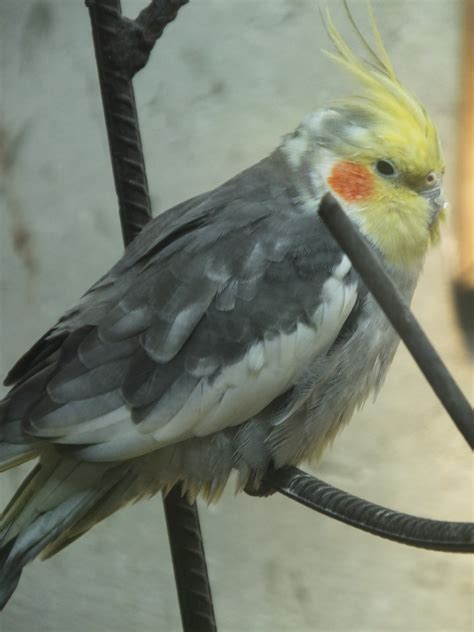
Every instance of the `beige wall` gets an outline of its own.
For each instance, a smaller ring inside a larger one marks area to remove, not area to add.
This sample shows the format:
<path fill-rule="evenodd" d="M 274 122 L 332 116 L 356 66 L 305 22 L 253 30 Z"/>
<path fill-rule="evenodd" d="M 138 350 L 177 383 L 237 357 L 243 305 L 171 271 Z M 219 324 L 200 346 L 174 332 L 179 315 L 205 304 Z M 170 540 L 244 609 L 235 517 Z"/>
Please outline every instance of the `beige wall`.
<path fill-rule="evenodd" d="M 113 263 L 122 249 L 87 14 L 81 0 L 2 0 L 0 7 L 1 86 L 0 99 L 0 295 L 1 374 L 92 283 Z M 329 45 L 320 23 L 317 0 L 193 0 L 166 31 L 147 68 L 135 81 L 155 212 L 219 183 L 269 152 L 308 112 L 348 89 L 346 80 L 319 51 Z M 220 630 L 228 632 L 353 630 L 376 632 L 387 630 L 466 632 L 472 629 L 472 561 L 467 557 L 415 550 L 361 533 L 300 507 L 278 495 L 266 500 L 233 495 L 230 489 L 218 506 L 200 509 Z M 178 631 L 178 610 L 160 498 L 152 501 L 124 510 L 50 561 L 29 565 L 13 598 L 0 619 L 0 631 L 68 632 L 113 630 Z M 399 510 L 440 519 L 471 520 L 473 483 L 470 453 L 405 351 L 401 349 L 377 405 L 368 404 L 354 419 L 316 470 L 321 477 L 358 495 Z M 405 0 L 375 3 L 380 27 L 401 79 L 420 96 L 439 124 L 446 151 L 449 191 L 453 191 L 456 109 L 458 98 L 460 0 Z M 450 293 L 451 241 L 446 238 L 443 247 L 430 255 L 414 304 L 415 312 L 463 387 L 470 389 L 472 373 L 454 319 Z M 5 503 L 25 470 L 3 474 L 0 495 Z M 329 1 L 339 24 L 344 24 L 340 2 Z M 144 2 L 129 1 L 123 4 L 132 16 Z M 351 3 L 364 23 L 365 2 Z"/>

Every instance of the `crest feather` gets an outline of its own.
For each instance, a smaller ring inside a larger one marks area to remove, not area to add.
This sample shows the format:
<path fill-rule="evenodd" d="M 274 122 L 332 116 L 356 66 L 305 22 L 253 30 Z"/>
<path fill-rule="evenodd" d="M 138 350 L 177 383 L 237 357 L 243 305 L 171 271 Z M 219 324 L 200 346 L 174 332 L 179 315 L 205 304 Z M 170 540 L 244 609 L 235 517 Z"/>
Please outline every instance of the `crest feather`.
<path fill-rule="evenodd" d="M 370 44 L 359 28 L 349 8 L 347 0 L 344 0 L 344 7 L 350 23 L 360 43 L 367 54 L 367 59 L 353 50 L 345 40 L 334 24 L 330 11 L 326 9 L 323 19 L 326 30 L 335 48 L 335 53 L 323 49 L 324 53 L 358 79 L 365 89 L 363 95 L 350 97 L 342 100 L 346 105 L 363 109 L 376 116 L 381 123 L 385 122 L 387 129 L 393 128 L 404 129 L 406 138 L 416 135 L 425 140 L 435 154 L 439 154 L 439 148 L 436 130 L 431 120 L 416 98 L 401 84 L 395 72 L 377 26 L 372 3 L 367 0 L 369 21 L 374 45 Z"/>
<path fill-rule="evenodd" d="M 330 12 L 327 7 L 324 22 L 328 34 L 336 50 L 336 54 L 325 50 L 325 54 L 354 74 L 368 87 L 376 88 L 384 78 L 389 80 L 393 87 L 401 89 L 401 85 L 396 75 L 377 26 L 372 5 L 368 1 L 368 14 L 375 48 L 371 46 L 359 28 L 350 10 L 346 0 L 344 0 L 344 5 L 350 24 L 365 50 L 369 54 L 371 61 L 366 60 L 352 50 L 335 26 Z"/>

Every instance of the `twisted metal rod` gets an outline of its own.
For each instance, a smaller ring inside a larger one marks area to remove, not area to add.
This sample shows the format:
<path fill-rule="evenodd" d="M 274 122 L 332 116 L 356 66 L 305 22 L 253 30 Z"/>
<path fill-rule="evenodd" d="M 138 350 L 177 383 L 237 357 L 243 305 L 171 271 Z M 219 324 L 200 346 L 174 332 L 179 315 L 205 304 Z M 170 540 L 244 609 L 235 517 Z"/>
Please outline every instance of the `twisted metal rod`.
<path fill-rule="evenodd" d="M 118 198 L 120 219 L 124 244 L 130 243 L 142 228 L 152 217 L 151 208 L 133 87 L 127 75 L 123 73 L 110 52 L 114 42 L 117 30 L 123 29 L 120 0 L 85 0 L 89 10 L 103 106 L 107 132 L 115 186 Z"/>
<path fill-rule="evenodd" d="M 152 49 L 156 41 L 162 34 L 165 27 L 175 19 L 180 8 L 187 4 L 189 0 L 152 0 L 149 5 L 141 11 L 135 20 L 130 20 L 121 16 L 121 27 L 116 30 L 109 52 L 120 68 L 122 73 L 130 79 L 142 68 L 146 65 Z"/>
<path fill-rule="evenodd" d="M 295 501 L 334 519 L 383 538 L 421 548 L 449 552 L 474 553 L 474 523 L 440 521 L 422 518 L 402 513 L 374 504 L 343 491 L 294 467 L 285 467 L 269 472 L 264 479 L 264 483 Z"/>
<path fill-rule="evenodd" d="M 171 547 L 171 551 L 183 628 L 184 632 L 213 632 L 217 630 L 212 602 L 212 598 L 205 560 L 205 554 L 201 534 L 199 516 L 195 504 L 190 504 L 183 499 L 181 487 L 178 483 L 169 493 L 164 501 L 165 514 L 170 542 L 177 544 Z"/>
<path fill-rule="evenodd" d="M 175 19 L 178 9 L 189 0 L 155 0 L 133 21 L 122 18 L 120 0 L 85 0 L 89 10 L 114 178 L 119 204 L 120 219 L 124 243 L 129 244 L 152 215 L 133 88 L 131 79 L 135 72 L 145 65 L 153 45 L 162 33 L 166 25 Z M 189 503 L 182 495 L 180 487 L 176 487 L 163 499 L 183 628 L 184 632 L 215 632 L 216 626 L 211 593 L 197 507 Z"/>

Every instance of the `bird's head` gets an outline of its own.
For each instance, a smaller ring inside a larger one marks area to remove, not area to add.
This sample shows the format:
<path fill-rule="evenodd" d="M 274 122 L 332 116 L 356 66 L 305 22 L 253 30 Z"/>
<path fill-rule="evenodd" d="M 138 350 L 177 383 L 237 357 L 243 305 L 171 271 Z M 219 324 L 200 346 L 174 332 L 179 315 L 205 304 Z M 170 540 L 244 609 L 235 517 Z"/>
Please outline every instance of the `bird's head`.
<path fill-rule="evenodd" d="M 442 183 L 444 168 L 441 148 L 436 129 L 429 115 L 413 95 L 401 85 L 394 71 L 379 33 L 371 9 L 370 14 L 375 45 L 370 47 L 347 9 L 349 18 L 369 57 L 369 61 L 353 52 L 336 29 L 328 12 L 326 19 L 327 30 L 337 52 L 327 54 L 356 78 L 362 88 L 359 95 L 342 99 L 332 106 L 307 116 L 295 133 L 287 137 L 283 146 L 293 167 L 298 169 L 304 165 L 317 191 L 329 190 L 366 236 L 390 262 L 401 265 L 419 262 L 424 256 L 430 244 L 439 241 L 439 225 L 446 206 L 443 196 Z"/>

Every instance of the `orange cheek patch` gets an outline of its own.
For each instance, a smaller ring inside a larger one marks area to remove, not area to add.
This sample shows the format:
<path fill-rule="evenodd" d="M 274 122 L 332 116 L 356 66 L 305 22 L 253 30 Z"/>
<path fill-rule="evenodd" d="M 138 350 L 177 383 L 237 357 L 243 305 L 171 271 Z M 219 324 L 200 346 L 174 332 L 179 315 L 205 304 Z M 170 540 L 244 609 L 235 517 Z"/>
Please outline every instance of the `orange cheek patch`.
<path fill-rule="evenodd" d="M 370 197 L 374 188 L 374 177 L 368 168 L 349 161 L 343 161 L 335 164 L 328 179 L 329 184 L 335 193 L 348 202 L 363 200 Z"/>

